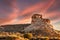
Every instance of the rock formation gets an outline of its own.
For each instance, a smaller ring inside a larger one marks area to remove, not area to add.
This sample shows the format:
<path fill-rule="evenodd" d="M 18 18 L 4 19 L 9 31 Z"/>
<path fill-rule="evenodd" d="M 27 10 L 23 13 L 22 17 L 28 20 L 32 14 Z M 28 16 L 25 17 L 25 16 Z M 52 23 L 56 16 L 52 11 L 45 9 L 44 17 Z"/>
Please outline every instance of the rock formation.
<path fill-rule="evenodd" d="M 34 30 L 35 34 L 37 31 L 37 34 L 40 34 L 42 36 L 59 36 L 58 32 L 57 34 L 56 31 L 52 28 L 54 27 L 50 24 L 50 20 L 49 19 L 45 19 L 41 17 L 43 16 L 39 14 L 35 14 L 32 16 L 32 20 L 31 25 L 30 25 L 23 30 L 26 32 L 30 32 Z"/>

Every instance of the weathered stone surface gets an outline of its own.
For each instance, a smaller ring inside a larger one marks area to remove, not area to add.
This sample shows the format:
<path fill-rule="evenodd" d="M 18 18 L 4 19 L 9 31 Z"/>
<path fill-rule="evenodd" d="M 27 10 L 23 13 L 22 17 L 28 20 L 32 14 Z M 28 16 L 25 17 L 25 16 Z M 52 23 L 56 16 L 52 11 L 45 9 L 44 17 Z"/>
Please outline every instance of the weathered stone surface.
<path fill-rule="evenodd" d="M 59 36 L 59 33 L 58 35 L 54 29 L 53 30 L 53 25 L 50 24 L 50 20 L 48 19 L 46 19 L 42 18 L 42 15 L 36 14 L 35 13 L 32 17 L 32 21 L 30 26 L 26 27 L 24 30 L 25 32 L 29 32 L 33 31 L 33 30 L 39 34 L 41 34 L 43 36 Z"/>

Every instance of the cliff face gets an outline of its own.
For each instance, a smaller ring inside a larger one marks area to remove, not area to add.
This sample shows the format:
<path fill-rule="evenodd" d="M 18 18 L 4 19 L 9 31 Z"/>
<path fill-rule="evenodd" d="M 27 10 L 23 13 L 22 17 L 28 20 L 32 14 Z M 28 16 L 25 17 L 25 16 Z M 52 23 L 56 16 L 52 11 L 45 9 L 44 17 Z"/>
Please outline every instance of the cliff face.
<path fill-rule="evenodd" d="M 37 34 L 40 34 L 42 36 L 59 36 L 59 33 L 58 35 L 57 31 L 54 30 L 52 24 L 51 26 L 50 21 L 51 20 L 42 18 L 42 15 L 36 14 L 35 13 L 32 17 L 32 21 L 30 26 L 27 27 L 23 30 L 26 32 L 33 32 Z"/>

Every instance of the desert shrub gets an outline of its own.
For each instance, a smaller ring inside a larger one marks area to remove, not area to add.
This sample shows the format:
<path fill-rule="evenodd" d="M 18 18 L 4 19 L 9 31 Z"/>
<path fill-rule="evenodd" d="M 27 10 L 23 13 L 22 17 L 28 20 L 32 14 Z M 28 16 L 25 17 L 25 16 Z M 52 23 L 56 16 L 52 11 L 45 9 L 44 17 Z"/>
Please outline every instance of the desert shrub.
<path fill-rule="evenodd" d="M 32 39 L 31 38 L 33 37 L 32 33 L 26 33 L 25 35 L 24 33 L 24 38 Z"/>
<path fill-rule="evenodd" d="M 0 37 L 0 40 L 12 40 L 12 38 L 10 37 Z"/>

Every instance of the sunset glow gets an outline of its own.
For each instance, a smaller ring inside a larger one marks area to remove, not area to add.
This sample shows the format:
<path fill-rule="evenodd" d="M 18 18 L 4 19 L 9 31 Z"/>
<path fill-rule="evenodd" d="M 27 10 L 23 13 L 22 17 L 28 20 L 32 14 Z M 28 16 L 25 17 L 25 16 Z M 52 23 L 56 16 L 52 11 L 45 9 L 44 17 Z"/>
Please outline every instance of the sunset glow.
<path fill-rule="evenodd" d="M 60 0 L 0 0 L 0 25 L 14 24 L 22 24 L 31 23 L 31 16 L 36 13 L 41 14 L 42 14 L 43 18 L 47 18 L 51 20 L 53 25 L 56 26 L 54 28 L 58 30 L 60 30 Z"/>

